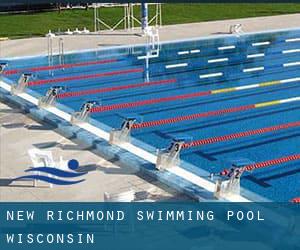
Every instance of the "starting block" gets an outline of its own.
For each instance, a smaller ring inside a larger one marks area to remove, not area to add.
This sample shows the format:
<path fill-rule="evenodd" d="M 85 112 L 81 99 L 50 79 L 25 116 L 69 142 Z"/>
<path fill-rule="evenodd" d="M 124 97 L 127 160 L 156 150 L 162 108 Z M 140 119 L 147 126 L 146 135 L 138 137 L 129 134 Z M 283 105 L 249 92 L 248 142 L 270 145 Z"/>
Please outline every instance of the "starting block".
<path fill-rule="evenodd" d="M 51 106 L 53 106 L 55 103 L 56 98 L 59 93 L 60 92 L 66 89 L 62 86 L 53 86 L 47 91 L 46 95 L 40 98 L 38 102 L 38 106 L 41 108 L 45 108 Z"/>
<path fill-rule="evenodd" d="M 240 195 L 240 179 L 241 173 L 239 173 L 236 175 L 234 174 L 227 180 L 218 179 L 216 182 L 214 196 L 219 199 L 221 198 L 225 198 L 232 195 Z"/>
<path fill-rule="evenodd" d="M 109 143 L 112 144 L 119 144 L 123 143 L 130 142 L 130 140 L 131 130 L 134 123 L 138 123 L 142 122 L 142 118 L 140 115 L 134 114 L 130 114 L 126 116 L 122 124 L 120 129 L 113 129 L 110 133 Z"/>
<path fill-rule="evenodd" d="M 24 91 L 28 85 L 28 83 L 30 79 L 32 76 L 32 74 L 30 73 L 23 73 L 20 77 L 17 84 L 12 85 L 11 92 L 12 95 L 16 95 L 24 92 Z"/>
<path fill-rule="evenodd" d="M 219 199 L 229 197 L 233 195 L 240 195 L 240 179 L 244 171 L 243 167 L 247 165 L 249 165 L 255 163 L 245 158 L 242 158 L 231 161 L 231 168 L 228 170 L 224 170 L 222 175 L 227 179 L 218 179 L 216 182 L 214 196 Z"/>
<path fill-rule="evenodd" d="M 87 101 L 87 102 L 83 104 L 80 110 L 80 112 L 76 112 L 72 115 L 71 119 L 71 123 L 74 124 L 82 123 L 84 122 L 88 122 L 90 113 L 93 106 L 98 105 L 100 105 L 101 104 L 97 101 Z"/>
<path fill-rule="evenodd" d="M 177 136 L 172 140 L 171 144 L 167 149 L 163 149 L 158 152 L 156 164 L 156 169 L 160 170 L 162 169 L 166 169 L 172 167 L 181 165 L 180 164 L 180 152 L 184 143 L 186 143 L 192 140 L 192 137 L 183 135 L 179 136 Z"/>

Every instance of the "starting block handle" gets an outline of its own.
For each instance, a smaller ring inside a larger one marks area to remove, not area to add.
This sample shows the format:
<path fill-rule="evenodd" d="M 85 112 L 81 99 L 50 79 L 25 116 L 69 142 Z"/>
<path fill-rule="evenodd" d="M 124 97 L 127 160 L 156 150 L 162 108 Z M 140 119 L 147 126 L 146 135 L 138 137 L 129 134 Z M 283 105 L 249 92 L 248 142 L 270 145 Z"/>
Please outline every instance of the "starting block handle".
<path fill-rule="evenodd" d="M 123 122 L 121 126 L 121 130 L 131 130 L 133 124 L 135 123 L 136 119 L 137 118 L 126 118 Z"/>
<path fill-rule="evenodd" d="M 6 67 L 7 67 L 8 63 L 2 62 L 0 62 L 0 74 L 2 74 Z"/>

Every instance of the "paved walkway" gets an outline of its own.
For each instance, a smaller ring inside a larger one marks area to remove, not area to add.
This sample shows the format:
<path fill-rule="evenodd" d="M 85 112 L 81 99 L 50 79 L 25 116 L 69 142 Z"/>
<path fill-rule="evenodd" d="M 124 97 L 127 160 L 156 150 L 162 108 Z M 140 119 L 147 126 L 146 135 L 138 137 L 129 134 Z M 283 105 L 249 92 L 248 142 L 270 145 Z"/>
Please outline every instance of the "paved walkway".
<path fill-rule="evenodd" d="M 245 32 L 262 31 L 272 29 L 279 29 L 300 27 L 300 14 L 292 14 L 290 15 L 284 15 L 268 17 L 249 18 L 230 20 L 207 22 L 187 24 L 163 26 L 160 30 L 160 37 L 161 41 L 190 38 L 211 35 L 220 35 L 228 33 L 229 27 L 232 24 L 241 23 Z M 90 49 L 99 47 L 114 46 L 128 44 L 145 43 L 145 37 L 141 37 L 138 30 L 129 32 L 123 31 L 105 31 L 99 35 L 90 35 L 64 36 L 65 44 L 65 51 L 83 49 Z M 47 39 L 43 37 L 37 38 L 12 40 L 1 42 L 0 56 L 3 57 L 46 54 L 47 50 Z M 54 43 L 54 52 L 58 52 L 58 37 Z"/>

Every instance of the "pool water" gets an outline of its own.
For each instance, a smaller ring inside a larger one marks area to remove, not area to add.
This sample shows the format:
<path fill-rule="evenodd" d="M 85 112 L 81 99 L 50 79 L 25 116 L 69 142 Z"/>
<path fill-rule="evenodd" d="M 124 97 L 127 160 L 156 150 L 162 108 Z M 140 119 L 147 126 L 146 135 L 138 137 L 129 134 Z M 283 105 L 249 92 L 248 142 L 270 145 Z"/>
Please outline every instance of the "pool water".
<path fill-rule="evenodd" d="M 101 50 L 69 53 L 64 56 L 64 66 L 59 66 L 59 55 L 54 56 L 51 66 L 46 56 L 7 59 L 8 65 L 3 76 L 16 82 L 23 72 L 33 72 L 29 88 L 43 97 L 51 86 L 66 86 L 65 92 L 60 95 L 56 102 L 67 107 L 70 112 L 79 111 L 82 104 L 88 101 L 98 101 L 99 106 L 93 109 L 92 118 L 112 128 L 119 128 L 126 116 L 133 114 L 141 117 L 144 125 L 148 122 L 159 122 L 154 126 L 137 126 L 132 132 L 133 137 L 155 148 L 160 149 L 168 147 L 172 139 L 182 135 L 197 140 L 215 137 L 300 121 L 300 29 L 248 34 L 237 36 L 232 35 L 164 43 L 160 45 L 159 56 L 148 59 L 143 58 L 149 51 L 149 46 L 142 45 Z M 238 159 L 247 159 L 253 162 L 260 162 L 300 153 L 300 126 L 293 126 L 288 128 L 199 146 L 187 148 L 181 151 L 181 160 L 209 172 L 219 172 Z M 300 161 L 293 161 L 244 173 L 241 180 L 242 187 L 270 200 L 287 201 L 300 195 Z M 211 112 L 251 105 L 255 107 L 249 109 L 212 115 Z M 209 115 L 200 115 L 194 119 L 171 119 L 196 114 L 204 114 L 208 111 Z M 161 119 L 169 119 L 165 124 Z M 277 100 L 289 100 L 281 103 Z"/>

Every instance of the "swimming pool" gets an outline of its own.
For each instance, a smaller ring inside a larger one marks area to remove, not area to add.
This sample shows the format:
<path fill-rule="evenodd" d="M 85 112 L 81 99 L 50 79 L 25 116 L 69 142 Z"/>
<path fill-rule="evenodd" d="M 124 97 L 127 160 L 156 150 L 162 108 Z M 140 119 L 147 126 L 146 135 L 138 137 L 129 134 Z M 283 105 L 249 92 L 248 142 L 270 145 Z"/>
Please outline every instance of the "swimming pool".
<path fill-rule="evenodd" d="M 96 101 L 91 110 L 89 123 L 103 131 L 103 137 L 108 140 L 108 134 L 112 129 L 120 128 L 125 118 L 133 117 L 137 119 L 131 126 L 131 144 L 135 145 L 132 154 L 141 149 L 144 154 L 149 152 L 151 156 L 145 156 L 146 161 L 157 154 L 157 150 L 168 148 L 172 140 L 180 138 L 185 140 L 180 151 L 181 167 L 167 170 L 185 176 L 188 181 L 198 175 L 208 188 L 212 189 L 209 173 L 219 173 L 233 163 L 247 161 L 246 165 L 284 158 L 288 159 L 275 165 L 244 172 L 241 178 L 241 186 L 246 191 L 245 196 L 254 201 L 256 196 L 268 200 L 287 201 L 300 195 L 300 112 L 300 29 L 293 29 L 260 33 L 246 34 L 239 36 L 230 35 L 162 43 L 159 49 L 159 54 L 149 54 L 149 47 L 144 45 L 69 53 L 64 55 L 63 65 L 59 55 L 55 55 L 50 65 L 47 56 L 5 59 L 8 64 L 3 73 L 3 80 L 9 84 L 16 83 L 24 71 L 32 73 L 27 89 L 36 99 L 44 96 L 51 87 L 64 87 L 56 97 L 56 108 L 70 114 L 79 111 L 83 104 L 89 101 Z"/>

